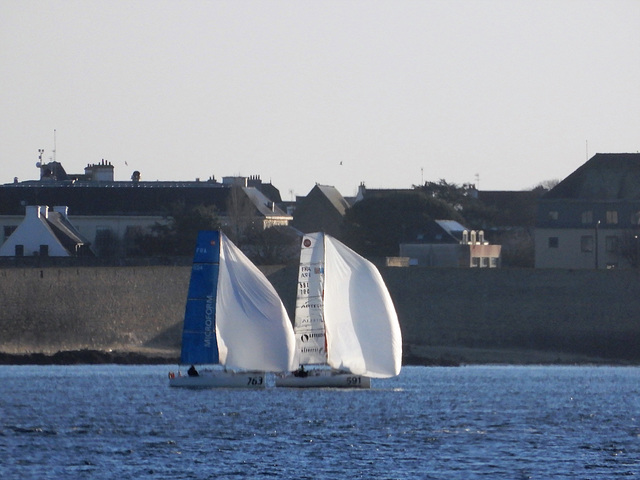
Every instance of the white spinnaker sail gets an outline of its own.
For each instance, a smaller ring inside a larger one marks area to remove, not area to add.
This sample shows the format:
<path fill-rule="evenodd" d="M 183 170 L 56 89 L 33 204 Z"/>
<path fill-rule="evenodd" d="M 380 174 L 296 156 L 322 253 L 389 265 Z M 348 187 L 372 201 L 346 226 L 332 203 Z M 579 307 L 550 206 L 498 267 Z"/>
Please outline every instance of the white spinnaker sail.
<path fill-rule="evenodd" d="M 298 365 L 294 336 L 291 323 L 281 300 L 273 287 L 262 273 L 225 235 L 221 233 L 220 244 L 220 264 L 216 308 L 216 326 L 220 363 L 230 368 L 278 372 L 294 370 Z"/>
<path fill-rule="evenodd" d="M 389 293 L 379 272 L 374 265 L 332 237 L 325 235 L 325 267 L 324 316 L 327 340 L 328 362 L 331 367 L 338 369 L 346 369 L 355 374 L 376 378 L 384 378 L 398 375 L 401 369 L 402 341 L 398 318 Z"/>
<path fill-rule="evenodd" d="M 324 269 L 324 239 L 322 233 L 312 233 L 304 235 L 301 246 L 295 316 L 295 332 L 300 363 L 305 365 L 316 364 L 327 364 L 323 311 Z"/>

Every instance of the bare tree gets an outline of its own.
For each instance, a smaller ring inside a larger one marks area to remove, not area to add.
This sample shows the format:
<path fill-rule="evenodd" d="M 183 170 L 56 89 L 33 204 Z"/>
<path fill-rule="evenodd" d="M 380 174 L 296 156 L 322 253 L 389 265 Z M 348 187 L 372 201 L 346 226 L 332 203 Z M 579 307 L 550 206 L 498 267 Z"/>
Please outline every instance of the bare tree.
<path fill-rule="evenodd" d="M 640 268 L 640 231 L 627 231 L 622 235 L 619 248 L 620 255 L 627 261 L 632 268 Z"/>
<path fill-rule="evenodd" d="M 242 186 L 235 184 L 231 187 L 227 202 L 227 212 L 228 216 L 227 233 L 233 242 L 237 245 L 241 245 L 242 241 L 252 230 L 256 228 L 256 223 L 258 219 L 255 206 L 245 192 Z"/>

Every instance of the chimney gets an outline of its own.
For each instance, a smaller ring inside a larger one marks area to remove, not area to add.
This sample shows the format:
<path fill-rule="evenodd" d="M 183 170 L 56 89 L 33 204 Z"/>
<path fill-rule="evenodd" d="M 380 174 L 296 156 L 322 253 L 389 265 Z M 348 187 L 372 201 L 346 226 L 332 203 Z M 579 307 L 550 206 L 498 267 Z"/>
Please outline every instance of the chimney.
<path fill-rule="evenodd" d="M 28 217 L 40 218 L 40 206 L 34 206 L 28 205 L 30 206 L 26 206 L 25 212 L 25 216 Z"/>
<path fill-rule="evenodd" d="M 38 207 L 40 211 L 39 217 L 46 218 L 44 219 L 48 218 L 48 206 L 44 205 Z"/>
<path fill-rule="evenodd" d="M 68 216 L 68 206 L 54 206 L 53 210 L 56 212 L 60 213 L 63 217 L 67 218 Z"/>

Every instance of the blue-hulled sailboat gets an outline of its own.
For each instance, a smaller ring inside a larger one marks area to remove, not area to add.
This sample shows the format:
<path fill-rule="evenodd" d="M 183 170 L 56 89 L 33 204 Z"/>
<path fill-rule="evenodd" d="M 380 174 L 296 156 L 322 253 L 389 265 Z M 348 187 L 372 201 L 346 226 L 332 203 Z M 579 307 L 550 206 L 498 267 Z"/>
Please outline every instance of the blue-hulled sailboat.
<path fill-rule="evenodd" d="M 221 231 L 200 231 L 197 239 L 185 311 L 180 364 L 184 366 L 191 366 L 187 372 L 169 372 L 169 384 L 173 387 L 207 388 L 220 387 L 260 388 L 266 387 L 266 372 L 282 372 L 292 370 L 298 364 L 292 325 L 280 298 L 273 287 L 259 269 Z"/>

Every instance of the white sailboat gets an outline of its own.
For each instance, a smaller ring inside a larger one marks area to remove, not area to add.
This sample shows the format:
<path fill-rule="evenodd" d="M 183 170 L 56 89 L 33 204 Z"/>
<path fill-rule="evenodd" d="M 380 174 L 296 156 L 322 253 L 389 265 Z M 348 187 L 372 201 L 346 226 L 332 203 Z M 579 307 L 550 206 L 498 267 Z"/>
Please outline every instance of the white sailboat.
<path fill-rule="evenodd" d="M 198 236 L 185 311 L 180 365 L 192 365 L 188 372 L 169 372 L 169 385 L 173 387 L 209 388 L 218 387 L 262 388 L 266 386 L 266 372 L 285 372 L 297 367 L 294 333 L 290 320 L 282 303 L 274 288 L 260 271 L 221 231 L 201 231 Z"/>
<path fill-rule="evenodd" d="M 396 312 L 389 293 L 379 272 L 373 264 L 331 236 L 319 232 L 305 235 L 302 240 L 295 317 L 295 333 L 300 365 L 299 370 L 276 377 L 276 387 L 325 387 L 370 388 L 372 378 L 386 378 L 398 375 L 401 368 L 402 346 L 401 332 Z"/>

